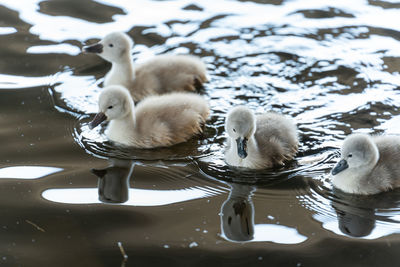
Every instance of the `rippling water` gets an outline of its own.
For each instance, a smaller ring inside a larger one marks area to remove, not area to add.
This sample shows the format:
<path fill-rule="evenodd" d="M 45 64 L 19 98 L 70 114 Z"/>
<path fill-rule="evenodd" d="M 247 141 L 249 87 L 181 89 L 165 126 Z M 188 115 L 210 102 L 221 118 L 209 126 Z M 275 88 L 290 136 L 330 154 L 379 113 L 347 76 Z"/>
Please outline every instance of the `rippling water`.
<path fill-rule="evenodd" d="M 87 0 L 81 1 L 0 1 L 0 95 L 3 146 L 0 159 L 1 220 L 0 265 L 9 266 L 200 266 L 206 264 L 234 266 L 339 266 L 393 266 L 399 256 L 400 190 L 371 197 L 350 196 L 333 190 L 328 172 L 336 161 L 341 141 L 351 132 L 400 134 L 399 84 L 400 54 L 400 4 L 392 1 L 299 1 L 225 1 L 148 1 Z M 126 31 L 135 41 L 133 56 L 138 63 L 161 53 L 190 53 L 200 56 L 207 64 L 210 80 L 204 91 L 212 110 L 203 137 L 170 148 L 143 150 L 120 148 L 107 141 L 101 129 L 89 130 L 88 123 L 97 109 L 97 98 L 110 65 L 94 55 L 80 54 L 81 46 L 95 41 L 112 31 Z M 298 125 L 301 144 L 297 159 L 281 169 L 258 171 L 240 170 L 226 166 L 223 156 L 225 137 L 223 124 L 226 113 L 233 105 L 245 104 L 257 112 L 272 110 L 291 116 Z M 122 243 L 129 260 L 124 261 L 117 243 Z"/>

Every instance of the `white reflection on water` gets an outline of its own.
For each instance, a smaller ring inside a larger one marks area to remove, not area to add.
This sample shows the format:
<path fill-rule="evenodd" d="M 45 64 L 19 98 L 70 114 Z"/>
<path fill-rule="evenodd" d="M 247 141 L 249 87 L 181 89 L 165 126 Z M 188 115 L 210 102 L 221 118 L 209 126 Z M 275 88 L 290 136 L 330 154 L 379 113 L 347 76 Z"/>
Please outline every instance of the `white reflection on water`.
<path fill-rule="evenodd" d="M 69 44 L 56 44 L 58 45 L 54 45 L 34 46 L 30 47 L 27 49 L 27 53 L 36 54 L 42 54 L 61 53 L 68 54 L 74 56 L 80 54 L 81 52 L 79 48 L 75 46 L 73 46 Z"/>
<path fill-rule="evenodd" d="M 190 187 L 190 188 L 178 190 L 154 190 L 130 188 L 129 191 L 129 201 L 117 205 L 140 206 L 159 206 L 199 199 L 214 196 L 223 192 L 215 192 L 215 189 L 209 190 L 207 188 L 199 187 Z M 70 189 L 51 189 L 45 190 L 42 194 L 44 199 L 54 202 L 70 204 L 93 204 L 102 203 L 98 198 L 98 188 L 74 188 Z"/>
<path fill-rule="evenodd" d="M 382 224 L 378 222 L 377 223 L 375 227 L 370 234 L 361 237 L 359 238 L 372 240 L 398 233 L 400 233 L 400 229 L 395 229 L 393 226 Z M 322 223 L 322 226 L 326 229 L 338 235 L 344 236 L 348 236 L 348 235 L 342 232 L 339 228 L 337 220 L 327 220 Z M 320 219 L 318 218 L 313 217 L 318 220 Z"/>
<path fill-rule="evenodd" d="M 389 10 L 369 5 L 366 0 L 354 0 L 350 6 L 347 0 L 325 1 L 314 0 L 306 1 L 291 1 L 279 6 L 249 2 L 219 1 L 148 1 L 140 0 L 134 1 L 108 0 L 96 1 L 103 4 L 122 8 L 127 15 L 113 15 L 113 22 L 105 23 L 95 23 L 76 18 L 64 16 L 53 16 L 37 12 L 39 0 L 12 1 L 0 0 L 0 4 L 19 11 L 21 19 L 33 25 L 31 32 L 38 35 L 43 39 L 58 41 L 73 39 L 83 41 L 89 37 L 103 37 L 105 33 L 113 31 L 129 31 L 132 25 L 155 26 L 158 33 L 164 33 L 164 36 L 173 35 L 173 31 L 179 35 L 191 31 L 187 29 L 177 28 L 166 28 L 163 22 L 178 18 L 184 20 L 201 22 L 210 17 L 223 14 L 234 14 L 234 16 L 228 16 L 211 25 L 217 29 L 233 30 L 235 28 L 253 27 L 269 25 L 281 26 L 286 25 L 293 31 L 300 30 L 308 32 L 312 32 L 322 28 L 339 28 L 349 25 L 379 27 L 395 29 L 400 29 L 397 23 L 398 13 L 396 9 Z M 341 10 L 355 17 L 337 17 L 321 19 L 306 18 L 296 11 L 317 9 L 326 10 L 327 5 Z M 181 9 L 190 4 L 195 4 L 203 8 L 201 12 Z M 287 31 L 287 26 L 282 28 Z M 193 24 L 191 29 L 196 28 Z"/>
<path fill-rule="evenodd" d="M 231 242 L 243 243 L 244 242 L 271 242 L 279 244 L 298 244 L 303 242 L 308 239 L 306 236 L 302 235 L 294 228 L 282 225 L 270 224 L 254 224 L 254 235 L 252 239 L 245 241 L 237 241 L 227 238 L 223 232 L 222 232 L 221 236 L 225 239 Z"/>
<path fill-rule="evenodd" d="M 275 243 L 284 244 L 296 244 L 301 243 L 307 240 L 307 237 L 299 234 L 297 230 L 293 228 L 287 226 L 271 224 L 254 224 L 254 239 L 250 242 L 263 242 L 267 241 Z"/>
<path fill-rule="evenodd" d="M 90 22 L 77 18 L 62 16 L 53 16 L 37 12 L 39 0 L 35 1 L 14 1 L 0 0 L 0 4 L 4 5 L 11 9 L 20 11 L 20 18 L 26 22 L 34 25 L 30 30 L 31 33 L 39 35 L 42 40 L 63 41 L 69 39 L 73 39 L 83 41 L 91 37 L 96 37 L 101 38 L 106 33 L 114 31 L 129 31 L 133 24 L 142 25 L 150 25 L 159 24 L 159 27 L 163 27 L 162 22 L 171 19 L 171 17 L 179 17 L 191 20 L 203 19 L 206 17 L 203 13 L 191 11 L 183 10 L 181 8 L 182 3 L 178 1 L 177 2 L 169 1 L 164 2 L 144 1 L 98 1 L 107 5 L 122 6 L 127 15 L 116 15 L 112 18 L 116 21 L 108 23 L 100 23 Z M 151 17 L 147 14 L 153 14 Z"/>
<path fill-rule="evenodd" d="M 354 238 L 359 238 L 372 240 L 398 233 L 400 233 L 400 229 L 398 226 L 398 220 L 400 216 L 394 215 L 389 218 L 394 222 L 384 221 L 374 217 L 385 217 L 389 219 L 388 214 L 397 212 L 396 210 L 390 209 L 377 215 L 375 208 L 368 209 L 364 208 L 351 207 L 351 203 L 343 204 L 345 210 L 338 204 L 339 211 L 335 211 L 334 207 L 335 203 L 333 203 L 328 199 L 321 195 L 313 191 L 312 191 L 310 195 L 300 196 L 298 198 L 304 207 L 315 212 L 315 213 L 312 217 L 317 221 L 321 222 L 323 228 L 338 235 Z"/>
<path fill-rule="evenodd" d="M 236 242 L 240 243 L 247 242 L 270 242 L 280 244 L 298 244 L 303 242 L 307 240 L 306 236 L 300 234 L 296 229 L 286 226 L 282 225 L 270 224 L 254 224 L 254 235 L 252 239 L 245 241 L 237 241 L 227 238 L 223 232 L 221 235 L 222 237 L 231 242 Z"/>
<path fill-rule="evenodd" d="M 51 167 L 37 166 L 16 166 L 12 167 L 8 167 L 2 168 L 0 170 L 0 178 L 5 178 L 26 179 L 35 179 L 43 177 L 59 172 L 63 170 L 62 168 Z"/>
<path fill-rule="evenodd" d="M 375 128 L 378 129 L 383 130 L 388 134 L 393 134 L 400 135 L 400 116 L 395 116 L 388 120 L 383 123 L 377 127 Z"/>
<path fill-rule="evenodd" d="M 31 87 L 42 86 L 50 84 L 52 80 L 50 76 L 38 77 L 26 77 L 10 75 L 0 74 L 0 89 L 19 89 Z"/>
<path fill-rule="evenodd" d="M 18 31 L 13 27 L 0 27 L 0 35 L 5 35 L 15 33 Z"/>

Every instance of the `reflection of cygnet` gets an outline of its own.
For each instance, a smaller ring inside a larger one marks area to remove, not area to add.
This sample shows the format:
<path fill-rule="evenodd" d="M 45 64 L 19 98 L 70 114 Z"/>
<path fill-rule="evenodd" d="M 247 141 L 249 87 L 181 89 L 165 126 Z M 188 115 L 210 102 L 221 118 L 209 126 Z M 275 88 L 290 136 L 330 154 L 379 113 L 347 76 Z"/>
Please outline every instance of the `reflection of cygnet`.
<path fill-rule="evenodd" d="M 332 170 L 332 182 L 335 187 L 347 193 L 362 194 L 366 195 L 371 194 L 376 194 L 400 186 L 400 137 L 394 136 L 376 136 L 372 137 L 365 134 L 354 134 L 347 137 L 342 145 L 341 154 L 341 159 Z"/>
<path fill-rule="evenodd" d="M 353 195 L 344 194 L 339 192 L 335 192 L 335 195 L 341 196 L 341 201 L 331 202 L 332 207 L 334 208 L 337 214 L 338 226 L 341 232 L 349 236 L 357 237 L 361 237 L 368 236 L 372 231 L 375 227 L 375 210 L 373 206 L 374 201 L 370 201 L 373 203 L 366 203 L 365 197 Z"/>
<path fill-rule="evenodd" d="M 239 106 L 232 109 L 227 116 L 225 125 L 225 129 L 228 134 L 227 146 L 225 154 L 226 161 L 229 165 L 241 167 L 245 167 L 255 169 L 269 168 L 279 165 L 283 165 L 285 161 L 293 159 L 297 151 L 298 145 L 297 129 L 291 120 L 282 115 L 276 113 L 270 112 L 255 116 L 251 110 L 243 106 Z"/>
<path fill-rule="evenodd" d="M 133 162 L 129 161 L 116 160 L 112 159 L 111 164 L 108 168 L 102 169 L 92 169 L 92 173 L 98 177 L 98 190 L 99 200 L 105 203 L 123 203 L 127 201 L 129 197 L 129 182 L 134 166 Z"/>
<path fill-rule="evenodd" d="M 207 82 L 205 65 L 198 57 L 187 55 L 164 55 L 156 56 L 152 59 L 140 65 L 135 68 L 133 62 L 131 54 L 131 50 L 133 43 L 131 39 L 127 34 L 120 32 L 115 32 L 107 35 L 98 43 L 93 45 L 84 47 L 83 51 L 97 54 L 104 59 L 112 63 L 112 68 L 105 77 L 104 86 L 115 85 L 121 85 L 129 89 L 135 101 L 138 101 L 149 95 L 162 94 L 174 91 L 185 91 L 194 92 L 202 87 L 202 83 Z"/>
<path fill-rule="evenodd" d="M 251 186 L 245 185 L 235 184 L 231 184 L 232 188 L 227 200 L 226 200 L 221 207 L 221 212 L 220 216 L 221 222 L 221 230 L 225 237 L 231 240 L 236 241 L 249 241 L 253 239 L 254 233 L 254 209 L 253 204 L 251 199 L 251 195 L 255 188 Z"/>
<path fill-rule="evenodd" d="M 110 140 L 124 145 L 139 148 L 146 148 L 165 147 L 184 142 L 188 140 L 195 135 L 202 132 L 202 127 L 206 120 L 209 114 L 209 108 L 207 102 L 200 95 L 189 93 L 174 93 L 157 96 L 151 96 L 142 101 L 135 107 L 134 103 L 127 90 L 120 86 L 109 86 L 102 91 L 99 98 L 99 112 L 90 124 L 91 129 L 95 127 L 105 120 L 111 121 L 105 133 Z"/>
<path fill-rule="evenodd" d="M 337 211 L 338 221 L 339 228 L 341 232 L 347 235 L 355 237 L 361 237 L 368 236 L 372 231 L 375 227 L 375 219 L 371 218 L 374 214 L 374 209 L 360 209 L 361 215 L 356 212 L 352 213 Z"/>

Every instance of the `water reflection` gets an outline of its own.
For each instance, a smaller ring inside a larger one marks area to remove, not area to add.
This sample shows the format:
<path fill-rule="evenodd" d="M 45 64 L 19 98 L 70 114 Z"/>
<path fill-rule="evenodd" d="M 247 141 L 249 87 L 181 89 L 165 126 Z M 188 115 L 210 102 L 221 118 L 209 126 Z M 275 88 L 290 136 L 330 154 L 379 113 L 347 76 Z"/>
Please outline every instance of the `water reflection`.
<path fill-rule="evenodd" d="M 331 149 L 339 146 L 344 136 L 354 130 L 374 132 L 390 131 L 398 133 L 400 66 L 399 37 L 399 5 L 388 1 L 341 0 L 328 2 L 319 0 L 191 1 L 182 0 L 166 1 L 143 0 L 131 1 L 106 0 L 94 1 L 17 1 L 1 0 L 0 53 L 3 59 L 0 69 L 0 88 L 3 111 L 2 136 L 7 143 L 1 167 L 22 166 L 65 166 L 63 171 L 49 173 L 26 169 L 2 169 L 3 206 L 10 212 L 3 213 L 4 237 L 1 244 L 7 249 L 5 265 L 26 265 L 44 252 L 59 259 L 64 254 L 50 253 L 54 245 L 53 239 L 41 234 L 40 246 L 31 246 L 31 229 L 15 225 L 15 219 L 22 214 L 37 216 L 33 221 L 55 233 L 60 240 L 75 229 L 76 236 L 82 236 L 87 242 L 71 238 L 63 251 L 69 252 L 78 246 L 83 259 L 93 254 L 93 267 L 101 261 L 111 266 L 116 265 L 106 261 L 119 254 L 104 245 L 114 243 L 116 237 L 136 236 L 124 242 L 128 249 L 139 247 L 147 259 L 166 254 L 158 249 L 168 238 L 178 246 L 190 236 L 198 214 L 215 220 L 206 221 L 210 235 L 195 241 L 207 251 L 221 251 L 221 245 L 215 237 L 217 232 L 222 232 L 230 246 L 242 253 L 242 246 L 232 242 L 273 242 L 278 244 L 260 244 L 270 256 L 283 244 L 295 244 L 311 240 L 301 245 L 285 246 L 293 262 L 304 254 L 312 266 L 321 254 L 320 244 L 325 243 L 329 249 L 322 252 L 335 255 L 331 249 L 347 247 L 351 249 L 356 242 L 346 242 L 349 237 L 380 240 L 368 243 L 375 252 L 382 248 L 382 238 L 399 232 L 400 211 L 396 196 L 385 204 L 374 198 L 365 202 L 338 197 L 332 190 L 327 175 L 329 156 L 306 165 L 299 160 L 330 154 Z M 87 117 L 79 117 L 80 112 L 96 112 L 98 88 L 109 66 L 94 57 L 76 54 L 84 43 L 117 30 L 127 32 L 135 39 L 134 57 L 139 63 L 160 53 L 191 53 L 201 56 L 207 62 L 211 81 L 206 87 L 206 96 L 212 108 L 211 117 L 205 131 L 205 139 L 170 149 L 149 152 L 123 150 L 102 142 L 101 133 L 89 133 L 86 128 Z M 222 152 L 224 139 L 223 123 L 226 112 L 231 106 L 245 104 L 257 112 L 268 109 L 291 115 L 298 121 L 302 143 L 298 163 L 285 171 L 241 173 L 227 169 Z M 83 158 L 95 166 L 100 166 L 109 157 L 150 161 L 163 160 L 157 167 L 136 165 L 129 180 L 128 167 L 112 168 L 96 173 L 108 179 L 95 178 Z M 199 171 L 183 164 L 198 159 L 202 171 L 227 183 L 223 186 L 216 182 L 210 186 Z M 54 102 L 50 105 L 32 100 L 42 96 L 30 93 L 38 89 L 47 91 L 50 86 Z M 222 227 L 223 214 L 236 214 L 239 219 L 236 228 Z M 257 188 L 249 182 L 239 189 L 235 187 L 234 177 L 258 178 Z M 31 116 L 41 114 L 40 122 L 50 118 L 52 129 L 30 124 Z M 173 216 L 164 216 L 162 224 L 158 223 L 162 210 L 176 210 L 176 202 L 185 210 Z M 99 198 L 99 185 L 106 200 L 121 202 L 130 208 L 103 204 Z M 310 188 L 289 182 L 300 177 L 317 182 Z M 178 159 L 183 166 L 180 172 L 170 171 L 172 167 L 165 159 Z M 131 225 L 143 216 L 131 217 L 137 210 L 146 214 L 146 220 L 140 228 Z M 24 175 L 29 180 L 52 175 L 47 179 L 19 181 L 6 180 L 11 177 L 19 179 Z M 178 266 L 187 260 L 181 254 L 174 254 Z M 386 263 L 386 252 L 371 255 Z M 169 226 L 175 227 L 177 221 L 182 222 L 177 231 L 169 235 Z M 35 197 L 30 201 L 15 194 L 26 193 Z M 58 212 L 64 208 L 74 210 L 67 216 Z M 359 253 L 350 250 L 346 257 L 359 257 Z M 88 214 L 88 206 L 82 204 L 99 205 Z M 279 182 L 285 183 L 286 187 L 268 187 Z M 148 241 L 142 233 L 156 233 Z M 114 220 L 110 214 L 120 214 L 122 219 Z M 37 198 L 35 193 L 40 192 L 47 201 Z M 75 141 L 81 146 L 69 151 Z M 236 198 L 237 191 L 249 193 Z M 105 253 L 92 254 L 94 249 Z M 133 260 L 141 261 L 139 253 Z M 223 191 L 229 187 L 232 192 Z"/>
<path fill-rule="evenodd" d="M 113 159 L 109 159 L 110 166 L 104 169 L 91 169 L 92 173 L 98 177 L 98 190 L 99 200 L 104 203 L 123 203 L 127 201 L 129 197 L 129 181 L 131 177 L 134 167 L 134 162 L 132 161 Z"/>
<path fill-rule="evenodd" d="M 400 232 L 398 225 L 400 221 L 400 190 L 390 191 L 375 195 L 363 196 L 361 195 L 347 194 L 328 185 L 327 187 L 316 184 L 314 184 L 310 194 L 299 199 L 305 207 L 314 211 L 313 218 L 321 222 L 324 228 L 337 234 L 352 237 L 368 239 L 376 239 L 396 233 Z"/>
<path fill-rule="evenodd" d="M 80 53 L 80 49 L 78 47 L 70 45 L 71 44 L 60 44 L 56 45 L 52 45 L 36 46 L 32 46 L 28 48 L 26 52 L 28 53 L 35 54 L 67 54 L 72 56 L 76 56 Z"/>
<path fill-rule="evenodd" d="M 339 229 L 343 234 L 354 237 L 364 237 L 370 239 L 376 238 L 387 235 L 400 232 L 398 225 L 400 221 L 398 215 L 400 211 L 400 191 L 398 190 L 392 191 L 370 196 L 361 196 L 346 194 L 338 190 L 334 190 L 335 197 L 331 202 L 331 204 L 337 214 L 338 226 Z"/>
<path fill-rule="evenodd" d="M 165 190 L 137 188 L 132 188 L 135 178 L 135 166 L 137 166 L 138 162 L 126 160 L 109 159 L 109 167 L 103 169 L 89 170 L 88 172 L 94 173 L 98 178 L 98 188 L 57 188 L 47 189 L 42 192 L 42 197 L 53 202 L 69 204 L 87 204 L 110 203 L 120 203 L 127 206 L 160 206 L 189 201 L 197 199 L 206 198 L 218 195 L 225 191 L 205 184 L 199 185 L 197 180 L 189 181 L 185 180 L 187 177 L 196 176 L 188 166 L 183 173 L 179 173 L 179 169 L 175 169 L 173 165 L 169 167 L 162 165 L 148 166 L 148 168 L 153 167 L 148 175 L 154 176 L 158 179 L 179 179 L 183 185 L 190 183 L 181 189 L 169 189 Z M 144 165 L 140 162 L 139 165 Z"/>
<path fill-rule="evenodd" d="M 275 224 L 255 223 L 255 209 L 252 198 L 258 188 L 255 184 L 256 180 L 252 179 L 244 183 L 226 182 L 230 187 L 230 192 L 227 198 L 221 205 L 220 214 L 221 236 L 229 241 L 238 242 L 271 242 L 281 244 L 296 244 L 301 243 L 307 240 L 306 236 L 302 235 L 294 228 L 288 226 Z"/>
<path fill-rule="evenodd" d="M 62 168 L 51 167 L 41 166 L 15 166 L 11 167 L 8 167 L 0 168 L 0 178 L 26 179 L 36 179 L 40 178 L 59 172 L 63 170 Z"/>
<path fill-rule="evenodd" d="M 369 202 L 370 198 L 353 196 L 347 196 L 343 195 L 345 202 L 331 201 L 332 206 L 337 214 L 338 226 L 340 231 L 346 235 L 354 237 L 361 237 L 368 236 L 372 231 L 375 227 L 375 208 L 372 206 L 365 206 L 365 201 Z M 338 191 L 337 194 L 341 194 Z"/>
<path fill-rule="evenodd" d="M 257 189 L 255 187 L 243 184 L 239 184 L 231 183 L 231 188 L 230 192 L 226 201 L 222 204 L 221 209 L 220 217 L 221 221 L 221 231 L 226 238 L 230 240 L 237 241 L 248 241 L 254 239 L 254 206 L 251 197 L 252 193 Z"/>

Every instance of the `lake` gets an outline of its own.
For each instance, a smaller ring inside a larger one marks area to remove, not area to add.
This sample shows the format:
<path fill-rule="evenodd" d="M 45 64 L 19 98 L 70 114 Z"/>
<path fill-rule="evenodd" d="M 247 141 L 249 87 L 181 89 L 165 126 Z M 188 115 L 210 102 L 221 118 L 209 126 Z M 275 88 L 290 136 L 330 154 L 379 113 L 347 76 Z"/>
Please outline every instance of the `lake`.
<path fill-rule="evenodd" d="M 0 266 L 294 266 L 393 266 L 400 258 L 400 189 L 370 197 L 351 196 L 335 190 L 331 185 L 330 170 L 338 160 L 343 139 L 352 132 L 400 134 L 400 23 L 400 3 L 394 1 L 238 0 L 193 1 L 183 0 L 152 1 L 148 0 L 14 1 L 0 0 L 0 114 L 2 146 L 0 154 L 0 192 L 1 196 L 0 239 Z M 88 124 L 97 111 L 97 99 L 110 64 L 95 55 L 81 53 L 82 46 L 96 42 L 112 31 L 124 31 L 134 39 L 133 58 L 138 64 L 160 53 L 196 54 L 207 64 L 209 81 L 205 86 L 204 97 L 210 102 L 211 114 L 202 136 L 169 148 L 146 150 L 124 148 L 108 142 L 101 127 L 90 130 Z M 225 132 L 224 123 L 226 112 L 235 105 L 246 105 L 257 113 L 271 110 L 292 117 L 299 129 L 300 147 L 296 159 L 281 168 L 258 171 L 230 168 L 224 161 Z"/>

